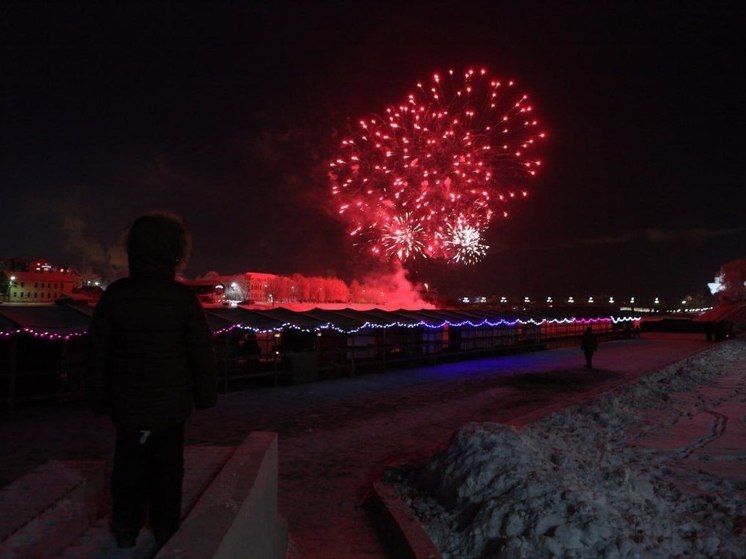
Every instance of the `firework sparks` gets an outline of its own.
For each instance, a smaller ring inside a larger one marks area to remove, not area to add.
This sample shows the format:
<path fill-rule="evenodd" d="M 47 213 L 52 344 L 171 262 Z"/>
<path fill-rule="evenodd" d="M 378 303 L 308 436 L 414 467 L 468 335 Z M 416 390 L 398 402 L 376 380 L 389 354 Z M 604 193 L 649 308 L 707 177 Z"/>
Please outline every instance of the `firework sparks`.
<path fill-rule="evenodd" d="M 424 246 L 422 239 L 424 231 L 420 224 L 412 220 L 410 212 L 403 215 L 405 216 L 395 216 L 391 222 L 386 222 L 383 227 L 381 238 L 381 243 L 388 255 L 395 255 L 402 262 L 421 254 Z"/>
<path fill-rule="evenodd" d="M 490 246 L 482 243 L 482 235 L 479 230 L 469 225 L 462 219 L 458 219 L 455 225 L 447 224 L 448 234 L 444 241 L 445 246 L 449 256 L 456 263 L 470 264 L 475 263 L 482 259 L 485 255 Z"/>
<path fill-rule="evenodd" d="M 485 256 L 488 247 L 480 240 L 496 214 L 507 216 L 506 205 L 513 199 L 527 196 L 524 186 L 542 164 L 532 155 L 536 144 L 545 135 L 540 130 L 527 95 L 515 95 L 512 81 L 504 82 L 488 77 L 486 70 L 470 70 L 461 76 L 450 70 L 445 76 L 434 74 L 429 84 L 419 83 L 403 104 L 388 107 L 383 117 L 372 116 L 361 120 L 351 136 L 343 140 L 336 158 L 330 165 L 330 179 L 339 214 L 348 223 L 351 236 L 360 244 L 368 244 L 373 253 L 402 261 L 422 257 L 471 264 Z"/>

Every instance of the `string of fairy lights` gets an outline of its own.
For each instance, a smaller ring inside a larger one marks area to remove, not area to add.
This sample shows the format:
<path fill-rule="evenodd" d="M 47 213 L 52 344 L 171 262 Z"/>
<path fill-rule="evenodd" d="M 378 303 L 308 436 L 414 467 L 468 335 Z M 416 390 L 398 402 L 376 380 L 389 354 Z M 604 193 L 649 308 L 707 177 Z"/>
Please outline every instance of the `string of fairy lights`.
<path fill-rule="evenodd" d="M 424 328 L 430 330 L 441 330 L 449 328 L 493 329 L 498 328 L 514 328 L 530 326 L 538 327 L 547 326 L 583 326 L 605 324 L 633 323 L 640 320 L 640 317 L 631 316 L 621 317 L 608 317 L 588 318 L 536 319 L 492 320 L 486 319 L 476 322 L 470 320 L 456 321 L 445 320 L 434 323 L 424 321 L 408 322 L 394 321 L 386 323 L 366 322 L 355 328 L 345 328 L 329 322 L 311 327 L 305 327 L 289 322 L 270 328 L 262 328 L 239 323 L 213 331 L 215 337 L 231 333 L 237 330 L 250 331 L 256 334 L 279 334 L 284 331 L 291 330 L 304 333 L 321 335 L 325 332 L 331 331 L 339 334 L 354 335 L 369 331 L 402 328 L 411 329 Z M 17 336 L 25 336 L 52 341 L 68 341 L 86 335 L 86 329 L 63 333 L 47 330 L 40 330 L 28 327 L 0 331 L 0 339 L 7 339 Z"/>

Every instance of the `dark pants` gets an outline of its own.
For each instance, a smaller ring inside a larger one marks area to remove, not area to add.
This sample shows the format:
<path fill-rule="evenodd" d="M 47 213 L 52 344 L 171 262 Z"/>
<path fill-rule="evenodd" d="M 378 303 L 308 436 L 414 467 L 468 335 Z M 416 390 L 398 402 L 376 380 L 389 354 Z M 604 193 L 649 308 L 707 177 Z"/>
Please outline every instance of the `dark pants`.
<path fill-rule="evenodd" d="M 178 529 L 181 512 L 182 486 L 184 471 L 183 452 L 184 424 L 163 431 L 146 433 L 145 431 L 117 431 L 116 445 L 112 477 L 112 530 L 116 536 L 135 536 L 144 525 L 147 511 L 148 520 L 156 538 L 166 538 Z"/>

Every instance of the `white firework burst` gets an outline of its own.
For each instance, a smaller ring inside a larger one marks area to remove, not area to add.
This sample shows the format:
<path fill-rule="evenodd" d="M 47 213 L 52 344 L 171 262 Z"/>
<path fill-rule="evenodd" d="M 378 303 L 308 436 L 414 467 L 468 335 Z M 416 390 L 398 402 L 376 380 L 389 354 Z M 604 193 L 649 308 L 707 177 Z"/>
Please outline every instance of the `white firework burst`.
<path fill-rule="evenodd" d="M 461 218 L 459 218 L 454 225 L 450 223 L 446 225 L 447 232 L 444 240 L 444 244 L 451 255 L 451 260 L 460 264 L 474 264 L 483 258 L 490 247 L 482 242 L 482 231 L 478 228 L 470 225 Z"/>
<path fill-rule="evenodd" d="M 381 238 L 381 242 L 388 255 L 395 255 L 401 261 L 407 260 L 417 255 L 421 255 L 424 245 L 422 239 L 424 231 L 420 224 L 412 220 L 410 212 L 403 215 L 396 215 L 391 222 L 386 223 L 383 227 Z"/>

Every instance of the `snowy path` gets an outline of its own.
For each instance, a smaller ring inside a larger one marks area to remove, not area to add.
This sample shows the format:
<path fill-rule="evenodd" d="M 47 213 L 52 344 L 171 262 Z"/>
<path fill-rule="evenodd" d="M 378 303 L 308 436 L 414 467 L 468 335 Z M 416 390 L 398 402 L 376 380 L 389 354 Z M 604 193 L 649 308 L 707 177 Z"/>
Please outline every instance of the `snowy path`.
<path fill-rule="evenodd" d="M 371 481 L 378 479 L 387 467 L 421 461 L 446 444 L 454 431 L 468 422 L 507 421 L 538 417 L 706 349 L 708 345 L 698 336 L 646 335 L 641 339 L 602 343 L 595 360 L 598 370 L 590 371 L 581 368 L 582 352 L 572 348 L 476 361 L 469 361 L 296 386 L 261 389 L 222 395 L 217 408 L 195 414 L 187 429 L 188 444 L 237 444 L 252 430 L 277 431 L 280 435 L 280 511 L 287 520 L 298 558 L 342 558 L 386 558 L 366 512 L 360 506 Z M 106 418 L 94 419 L 81 409 L 38 410 L 0 424 L 0 440 L 15 452 L 0 452 L 0 484 L 5 485 L 35 466 L 54 458 L 98 458 L 110 455 L 113 432 Z"/>

